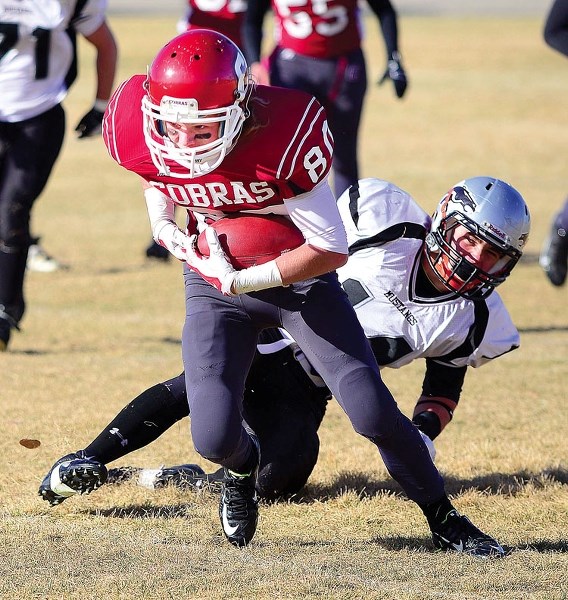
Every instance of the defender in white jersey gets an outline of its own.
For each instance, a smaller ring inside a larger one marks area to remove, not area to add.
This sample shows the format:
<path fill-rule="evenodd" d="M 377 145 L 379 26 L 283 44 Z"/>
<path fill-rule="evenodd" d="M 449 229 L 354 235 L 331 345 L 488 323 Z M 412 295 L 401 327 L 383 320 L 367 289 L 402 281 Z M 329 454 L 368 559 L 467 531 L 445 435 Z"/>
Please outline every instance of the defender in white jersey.
<path fill-rule="evenodd" d="M 0 332 L 0 351 L 7 349 L 12 328 L 17 328 L 25 310 L 24 279 L 29 247 L 36 242 L 30 234 L 30 215 L 33 204 L 44 189 L 63 142 L 65 129 L 65 115 L 61 103 L 77 73 L 75 46 L 76 34 L 82 34 L 97 50 L 97 87 L 95 103 L 75 128 L 81 138 L 99 133 L 103 116 L 113 85 L 117 54 L 114 38 L 105 20 L 106 0 L 3 0 L 0 4 Z"/>
<path fill-rule="evenodd" d="M 477 367 L 519 346 L 519 335 L 494 287 L 504 281 L 520 257 L 529 233 L 530 218 L 524 199 L 510 186 L 495 178 L 477 177 L 457 184 L 444 196 L 432 220 L 407 193 L 391 183 L 377 179 L 364 179 L 343 194 L 338 204 L 348 238 L 350 259 L 338 272 L 381 367 L 400 367 L 418 358 L 425 358 L 426 370 L 422 392 L 415 411 L 414 424 L 433 440 L 448 422 L 458 401 L 467 367 Z M 319 445 L 317 432 L 331 395 L 298 346 L 285 331 L 274 329 L 262 333 L 255 360 L 246 382 L 243 416 L 259 437 L 262 451 L 257 490 L 264 498 L 295 494 L 306 482 L 317 460 Z M 38 493 L 53 505 L 76 493 L 89 493 L 107 479 L 107 471 L 104 465 L 150 443 L 174 423 L 188 414 L 184 374 L 152 387 L 130 402 L 86 448 L 57 460 L 43 481 Z M 191 487 L 222 480 L 222 471 L 207 476 L 194 464 L 152 470 L 124 467 L 108 471 L 109 482 L 123 481 L 136 475 L 141 486 L 158 487 L 169 482 Z"/>
<path fill-rule="evenodd" d="M 433 440 L 450 421 L 459 399 L 467 367 L 477 367 L 518 347 L 519 335 L 498 293 L 487 294 L 478 287 L 458 293 L 444 281 L 438 281 L 433 275 L 436 271 L 427 258 L 432 255 L 429 246 L 436 247 L 434 236 L 442 236 L 435 228 L 431 234 L 432 220 L 407 193 L 390 183 L 376 179 L 365 179 L 340 198 L 339 207 L 348 235 L 350 257 L 346 266 L 338 270 L 338 274 L 369 340 L 380 367 L 398 368 L 417 358 L 426 358 L 426 370 L 422 393 L 415 407 L 413 418 L 416 425 Z M 515 201 L 515 209 L 520 213 L 522 248 L 528 235 L 529 215 L 524 216 L 525 203 L 504 188 Z M 466 197 L 463 204 L 454 202 L 465 216 L 474 210 L 468 204 L 474 201 Z M 507 261 L 506 272 L 498 277 L 506 277 L 518 259 L 517 255 L 512 263 Z M 484 178 L 475 178 L 483 190 Z M 450 193 L 465 189 L 458 185 Z M 446 196 L 440 205 L 447 203 Z"/>

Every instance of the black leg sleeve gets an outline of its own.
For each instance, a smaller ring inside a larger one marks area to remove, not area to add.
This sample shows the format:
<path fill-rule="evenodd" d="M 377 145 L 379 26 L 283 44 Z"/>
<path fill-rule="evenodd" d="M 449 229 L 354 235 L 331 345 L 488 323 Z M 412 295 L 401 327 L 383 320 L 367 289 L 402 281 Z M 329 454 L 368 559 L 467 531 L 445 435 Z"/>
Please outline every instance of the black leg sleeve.
<path fill-rule="evenodd" d="M 180 376 L 164 383 L 158 384 L 144 391 L 120 411 L 116 416 L 84 450 L 87 456 L 92 456 L 105 464 L 115 460 L 133 451 L 141 448 L 151 443 L 175 423 L 189 414 L 185 388 L 184 375 Z"/>

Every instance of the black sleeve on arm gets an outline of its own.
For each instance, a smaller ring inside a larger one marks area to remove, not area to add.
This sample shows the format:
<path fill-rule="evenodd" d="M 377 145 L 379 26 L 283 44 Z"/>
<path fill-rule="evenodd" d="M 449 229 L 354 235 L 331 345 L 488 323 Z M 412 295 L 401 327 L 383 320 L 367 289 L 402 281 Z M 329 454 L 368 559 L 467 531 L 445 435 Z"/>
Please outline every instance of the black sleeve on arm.
<path fill-rule="evenodd" d="M 439 363 L 432 359 L 426 358 L 426 371 L 423 383 L 422 392 L 424 396 L 444 397 L 452 400 L 457 403 L 459 400 L 465 376 L 467 370 L 467 366 L 461 367 L 453 367 Z"/>
<path fill-rule="evenodd" d="M 263 28 L 264 18 L 270 7 L 270 0 L 248 0 L 247 4 L 247 8 L 241 31 L 243 47 L 242 49 L 248 64 L 260 61 L 263 35 Z"/>
<path fill-rule="evenodd" d="M 394 8 L 389 0 L 367 0 L 369 6 L 379 20 L 380 25 L 385 44 L 388 57 L 394 52 L 398 52 L 398 41 L 397 16 Z"/>

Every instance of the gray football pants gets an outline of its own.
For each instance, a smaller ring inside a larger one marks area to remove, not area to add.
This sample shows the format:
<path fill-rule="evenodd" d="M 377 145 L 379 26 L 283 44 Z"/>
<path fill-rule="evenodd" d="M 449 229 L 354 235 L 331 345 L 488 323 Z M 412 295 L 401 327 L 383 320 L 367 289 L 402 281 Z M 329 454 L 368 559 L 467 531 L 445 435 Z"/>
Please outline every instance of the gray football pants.
<path fill-rule="evenodd" d="M 410 420 L 401 413 L 388 389 L 382 381 L 374 356 L 349 300 L 339 284 L 335 273 L 291 285 L 227 298 L 196 274 L 185 268 L 186 316 L 182 337 L 182 348 L 188 399 L 191 417 L 191 433 L 195 450 L 206 459 L 237 471 L 248 461 L 251 451 L 250 437 L 242 418 L 245 379 L 254 357 L 258 333 L 264 328 L 277 326 L 285 328 L 294 338 L 312 365 L 322 377 L 349 418 L 356 432 L 371 440 L 377 446 L 391 476 L 400 484 L 409 498 L 420 504 L 426 504 L 440 499 L 444 494 L 443 481 L 432 461 L 419 433 Z"/>

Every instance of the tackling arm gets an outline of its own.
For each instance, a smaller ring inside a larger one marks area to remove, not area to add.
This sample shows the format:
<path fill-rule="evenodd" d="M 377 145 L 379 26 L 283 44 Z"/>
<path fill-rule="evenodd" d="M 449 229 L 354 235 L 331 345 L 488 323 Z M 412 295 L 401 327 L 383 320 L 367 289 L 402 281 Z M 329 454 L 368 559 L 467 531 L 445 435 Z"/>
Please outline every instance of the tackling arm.
<path fill-rule="evenodd" d="M 426 358 L 426 370 L 421 395 L 417 401 L 413 414 L 413 423 L 432 440 L 436 438 L 451 420 L 455 409 L 458 404 L 467 368 L 466 366 L 460 367 L 453 367 L 437 362 L 433 359 Z"/>

